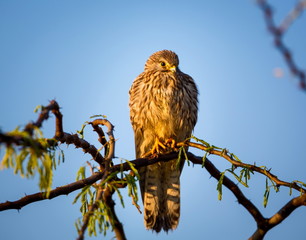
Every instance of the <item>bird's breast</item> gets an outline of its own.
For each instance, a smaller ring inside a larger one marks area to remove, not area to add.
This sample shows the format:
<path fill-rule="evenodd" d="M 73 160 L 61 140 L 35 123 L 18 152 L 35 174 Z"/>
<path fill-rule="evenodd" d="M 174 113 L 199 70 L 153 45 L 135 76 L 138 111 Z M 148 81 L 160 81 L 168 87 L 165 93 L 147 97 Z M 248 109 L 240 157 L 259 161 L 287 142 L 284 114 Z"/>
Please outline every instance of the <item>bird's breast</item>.
<path fill-rule="evenodd" d="M 152 91 L 148 93 L 151 96 L 147 99 L 152 99 L 148 103 L 146 114 L 149 125 L 154 129 L 154 133 L 161 139 L 173 138 L 178 140 L 182 140 L 177 138 L 180 131 L 184 127 L 185 121 L 187 116 L 185 116 L 188 111 L 188 104 L 185 103 L 184 95 L 185 97 L 184 89 L 177 86 L 172 82 L 168 80 L 168 84 L 162 84 L 156 88 L 152 88 Z"/>

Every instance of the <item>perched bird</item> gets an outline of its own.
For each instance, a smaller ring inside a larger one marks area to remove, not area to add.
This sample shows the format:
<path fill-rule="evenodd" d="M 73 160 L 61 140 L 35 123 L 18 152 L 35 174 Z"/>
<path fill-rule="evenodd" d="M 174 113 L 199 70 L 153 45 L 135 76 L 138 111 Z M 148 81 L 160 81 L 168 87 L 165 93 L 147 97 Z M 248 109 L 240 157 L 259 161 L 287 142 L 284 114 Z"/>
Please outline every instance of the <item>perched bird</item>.
<path fill-rule="evenodd" d="M 168 50 L 163 50 L 154 53 L 150 56 L 145 65 L 144 72 L 139 75 L 134 81 L 129 92 L 130 96 L 129 106 L 130 108 L 130 118 L 134 132 L 135 138 L 136 158 L 145 157 L 148 152 L 153 153 L 164 153 L 167 149 L 165 146 L 167 141 L 174 142 L 180 142 L 190 137 L 197 120 L 198 104 L 198 91 L 193 79 L 178 68 L 179 62 L 178 56 L 172 51 Z M 159 232 L 163 229 L 165 231 L 176 229 L 179 221 L 180 213 L 180 176 L 183 166 L 177 167 L 177 158 L 167 162 L 161 162 L 151 165 L 139 169 L 141 194 L 144 205 L 144 220 L 146 228 Z"/>

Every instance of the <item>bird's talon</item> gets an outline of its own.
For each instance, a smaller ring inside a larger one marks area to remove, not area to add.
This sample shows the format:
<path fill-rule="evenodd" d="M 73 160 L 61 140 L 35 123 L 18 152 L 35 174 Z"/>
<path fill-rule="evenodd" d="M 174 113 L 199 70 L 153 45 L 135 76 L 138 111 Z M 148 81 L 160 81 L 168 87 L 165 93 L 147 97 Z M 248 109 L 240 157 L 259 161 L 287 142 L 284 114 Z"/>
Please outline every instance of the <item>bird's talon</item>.
<path fill-rule="evenodd" d="M 159 155 L 157 154 L 164 152 L 162 151 L 167 149 L 167 148 L 163 143 L 162 144 L 158 138 L 157 137 L 155 141 L 152 149 L 144 155 L 144 157 L 153 156 L 155 157 Z"/>
<path fill-rule="evenodd" d="M 166 140 L 166 145 L 170 147 L 172 149 L 176 149 L 176 141 L 174 139 L 170 138 Z"/>

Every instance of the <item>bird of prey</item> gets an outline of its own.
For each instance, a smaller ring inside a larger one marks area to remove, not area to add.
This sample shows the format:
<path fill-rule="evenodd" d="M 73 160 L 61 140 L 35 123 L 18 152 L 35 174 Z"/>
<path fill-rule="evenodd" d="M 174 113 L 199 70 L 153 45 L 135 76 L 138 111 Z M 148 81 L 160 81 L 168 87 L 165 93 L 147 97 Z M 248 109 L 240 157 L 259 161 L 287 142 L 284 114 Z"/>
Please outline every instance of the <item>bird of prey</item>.
<path fill-rule="evenodd" d="M 167 150 L 166 145 L 167 141 L 176 142 L 180 142 L 185 140 L 190 137 L 197 120 L 198 104 L 198 90 L 192 78 L 179 70 L 179 58 L 173 51 L 167 50 L 164 50 L 153 53 L 146 62 L 144 70 L 134 81 L 129 92 L 130 96 L 129 106 L 130 108 L 130 118 L 134 133 L 135 138 L 136 158 L 145 157 L 148 152 L 154 154 L 163 153 Z M 165 231 L 176 229 L 179 221 L 180 213 L 180 176 L 183 166 L 177 167 L 177 158 L 166 162 L 161 162 L 141 168 L 139 169 L 141 194 L 144 205 L 144 220 L 146 228 L 159 232 L 163 229 Z"/>

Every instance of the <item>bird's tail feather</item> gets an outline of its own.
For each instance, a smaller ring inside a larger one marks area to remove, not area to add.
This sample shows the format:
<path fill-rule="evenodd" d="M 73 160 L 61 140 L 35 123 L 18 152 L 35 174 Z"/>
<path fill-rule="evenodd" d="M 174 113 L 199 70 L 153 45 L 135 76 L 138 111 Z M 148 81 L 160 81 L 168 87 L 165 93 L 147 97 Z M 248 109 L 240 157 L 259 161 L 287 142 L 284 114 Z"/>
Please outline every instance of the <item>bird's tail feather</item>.
<path fill-rule="evenodd" d="M 167 232 L 167 231 L 176 229 L 178 225 L 180 214 L 180 170 L 176 166 L 176 160 L 169 161 L 169 162 L 151 165 L 146 168 L 146 178 L 145 185 L 143 191 L 144 211 L 144 215 L 145 225 L 147 229 L 151 229 L 159 233 L 162 229 Z"/>

